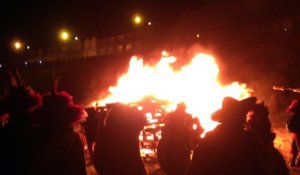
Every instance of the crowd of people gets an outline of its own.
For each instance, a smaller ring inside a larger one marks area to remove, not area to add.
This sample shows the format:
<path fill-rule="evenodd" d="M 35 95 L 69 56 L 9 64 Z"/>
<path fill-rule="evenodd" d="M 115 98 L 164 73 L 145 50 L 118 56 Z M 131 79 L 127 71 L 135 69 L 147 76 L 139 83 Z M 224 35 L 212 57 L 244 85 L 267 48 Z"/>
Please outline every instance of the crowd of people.
<path fill-rule="evenodd" d="M 121 103 L 108 104 L 106 113 L 98 113 L 93 110 L 85 110 L 82 106 L 75 104 L 71 95 L 63 91 L 55 91 L 42 95 L 23 83 L 12 87 L 7 95 L 0 99 L 0 114 L 1 120 L 0 135 L 1 139 L 0 150 L 0 174 L 7 175 L 57 175 L 61 174 L 80 175 L 87 175 L 85 151 L 88 151 L 91 156 L 93 164 L 99 175 L 145 175 L 146 171 L 140 156 L 138 135 L 147 122 L 144 114 L 135 107 L 130 107 Z M 276 134 L 272 130 L 268 109 L 263 103 L 258 103 L 256 97 L 251 97 L 240 101 L 230 97 L 224 97 L 221 109 L 212 114 L 212 119 L 220 123 L 214 130 L 207 133 L 204 138 L 199 138 L 203 130 L 198 122 L 186 113 L 184 104 L 179 104 L 176 110 L 168 115 L 157 150 L 159 166 L 168 175 L 227 175 L 238 174 L 261 175 L 289 175 L 289 170 L 283 157 L 273 144 Z M 295 99 L 287 109 L 289 116 L 287 127 L 293 135 L 291 167 L 299 165 L 297 158 L 300 147 L 300 109 L 299 101 Z"/>

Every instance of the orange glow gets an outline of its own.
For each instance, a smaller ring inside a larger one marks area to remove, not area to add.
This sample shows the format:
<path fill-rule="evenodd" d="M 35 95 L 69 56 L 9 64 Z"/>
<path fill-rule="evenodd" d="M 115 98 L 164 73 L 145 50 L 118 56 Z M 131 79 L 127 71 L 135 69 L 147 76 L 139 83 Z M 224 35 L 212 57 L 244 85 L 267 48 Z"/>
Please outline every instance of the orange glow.
<path fill-rule="evenodd" d="M 68 41 L 70 38 L 70 33 L 68 31 L 64 30 L 62 30 L 61 32 L 60 30 L 59 37 L 62 41 Z"/>
<path fill-rule="evenodd" d="M 16 50 L 20 50 L 22 47 L 22 43 L 18 41 L 14 42 L 14 47 Z"/>
<path fill-rule="evenodd" d="M 135 15 L 133 18 L 134 23 L 137 25 L 141 24 L 142 22 L 142 17 L 139 15 Z"/>
<path fill-rule="evenodd" d="M 198 117 L 202 126 L 206 132 L 214 129 L 219 124 L 211 119 L 211 114 L 215 111 L 221 108 L 222 101 L 225 96 L 230 96 L 240 100 L 249 97 L 251 90 L 244 84 L 239 84 L 237 81 L 227 85 L 220 84 L 218 80 L 219 68 L 213 56 L 202 53 L 196 54 L 187 65 L 183 65 L 180 69 L 175 70 L 171 65 L 176 62 L 177 58 L 173 56 L 168 56 L 167 52 L 163 51 L 162 53 L 163 57 L 154 65 L 145 64 L 143 59 L 133 56 L 130 61 L 128 72 L 120 76 L 116 85 L 109 88 L 109 95 L 105 98 L 98 101 L 97 104 L 104 105 L 108 103 L 120 102 L 127 104 L 136 103 L 142 100 L 143 98 L 151 96 L 158 100 L 168 101 L 168 105 L 164 106 L 164 111 L 169 112 L 175 110 L 178 103 L 183 102 L 186 104 L 187 108 L 186 112 L 190 114 L 194 117 Z"/>

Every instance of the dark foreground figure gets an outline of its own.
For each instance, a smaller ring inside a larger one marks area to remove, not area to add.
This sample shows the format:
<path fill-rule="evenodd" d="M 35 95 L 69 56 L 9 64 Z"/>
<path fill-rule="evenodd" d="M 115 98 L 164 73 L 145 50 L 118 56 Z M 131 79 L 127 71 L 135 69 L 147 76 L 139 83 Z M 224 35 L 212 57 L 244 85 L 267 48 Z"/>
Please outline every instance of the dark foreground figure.
<path fill-rule="evenodd" d="M 199 143 L 194 154 L 189 174 L 193 175 L 197 175 L 201 174 L 206 175 L 225 175 L 244 174 L 257 175 L 264 174 L 262 168 L 259 163 L 259 145 L 254 136 L 249 132 L 245 131 L 243 125 L 245 121 L 247 112 L 252 109 L 256 102 L 256 98 L 250 98 L 240 101 L 234 99 L 229 97 L 223 99 L 222 109 L 214 113 L 213 119 L 218 120 L 221 124 L 216 127 L 214 131 L 208 133 Z"/>
<path fill-rule="evenodd" d="M 191 159 L 191 152 L 195 144 L 197 139 L 200 139 L 200 132 L 197 132 L 197 130 L 193 130 L 193 121 L 192 116 L 185 112 L 186 108 L 182 102 L 177 108 L 174 112 L 169 114 L 167 119 L 166 124 L 162 131 L 162 138 L 159 143 L 158 148 L 158 158 L 161 169 L 166 172 L 167 175 L 183 175 L 187 174 L 190 165 Z"/>
<path fill-rule="evenodd" d="M 146 119 L 143 114 L 139 112 L 136 108 L 132 108 L 121 104 L 113 104 L 108 106 L 110 108 L 107 116 L 104 122 L 104 126 L 99 129 L 97 138 L 96 143 L 94 157 L 94 165 L 96 169 L 100 175 L 142 175 L 146 174 L 143 163 L 140 156 L 139 147 L 139 142 L 138 137 L 141 130 L 146 123 Z"/>
<path fill-rule="evenodd" d="M 33 140 L 32 136 L 33 134 L 33 122 L 35 110 L 40 107 L 42 103 L 42 99 L 41 95 L 32 90 L 29 86 L 24 85 L 20 86 L 15 86 L 11 88 L 8 96 L 1 100 L 0 111 L 0 116 L 4 114 L 8 114 L 8 123 L 0 129 L 0 137 L 1 141 L 0 148 L 0 165 L 1 163 L 0 174 L 3 175 L 21 175 L 28 174 L 28 167 L 30 166 L 31 160 Z"/>
<path fill-rule="evenodd" d="M 60 92 L 52 94 L 46 95 L 43 98 L 43 105 L 38 112 L 37 122 L 38 126 L 35 130 L 34 138 L 35 138 L 33 150 L 32 163 L 30 171 L 30 175 L 86 175 L 84 151 L 83 144 L 81 140 L 82 135 L 77 132 L 76 130 L 80 124 L 84 120 L 87 115 L 83 108 L 73 103 L 72 96 L 65 92 Z"/>
<path fill-rule="evenodd" d="M 300 149 L 300 104 L 299 100 L 295 99 L 296 100 L 293 100 L 287 109 L 287 114 L 288 112 L 289 116 L 287 123 L 287 127 L 289 131 L 292 135 L 292 139 L 291 150 L 292 157 L 290 161 L 290 166 L 293 167 L 297 165 L 298 166 L 300 165 L 300 161 L 299 160 L 297 161 L 298 156 Z"/>
<path fill-rule="evenodd" d="M 259 103 L 261 104 L 256 104 L 248 117 L 248 119 L 246 123 L 246 129 L 249 131 L 253 132 L 257 138 L 259 142 L 259 156 L 260 162 L 265 173 L 265 174 L 270 175 L 287 175 L 289 174 L 289 170 L 287 167 L 284 159 L 280 152 L 275 148 L 273 142 L 276 136 L 275 133 L 272 132 L 271 123 L 268 116 L 269 114 L 268 108 L 263 104 L 265 103 Z"/>

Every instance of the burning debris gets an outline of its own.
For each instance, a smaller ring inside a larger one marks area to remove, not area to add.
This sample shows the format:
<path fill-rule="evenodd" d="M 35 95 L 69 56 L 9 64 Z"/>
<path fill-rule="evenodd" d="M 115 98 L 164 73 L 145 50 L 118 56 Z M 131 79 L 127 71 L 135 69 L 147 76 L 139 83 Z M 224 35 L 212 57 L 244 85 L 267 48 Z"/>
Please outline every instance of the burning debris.
<path fill-rule="evenodd" d="M 214 57 L 203 53 L 196 54 L 187 65 L 182 65 L 179 69 L 175 69 L 173 65 L 177 59 L 175 56 L 169 56 L 163 51 L 162 58 L 154 65 L 145 64 L 143 59 L 133 56 L 130 61 L 128 71 L 119 77 L 117 85 L 109 87 L 109 95 L 102 99 L 93 103 L 93 105 L 98 104 L 102 106 L 109 103 L 119 102 L 127 104 L 136 104 L 140 102 L 145 98 L 150 96 L 154 99 L 166 102 L 163 106 L 164 111 L 169 112 L 176 110 L 176 104 L 183 102 L 186 104 L 187 108 L 186 112 L 190 114 L 194 117 L 198 117 L 202 126 L 206 132 L 215 128 L 218 123 L 210 119 L 212 113 L 221 107 L 222 100 L 226 95 L 240 100 L 250 96 L 251 91 L 246 85 L 235 82 L 228 85 L 222 85 L 218 80 L 219 68 Z"/>
<path fill-rule="evenodd" d="M 191 129 L 197 130 L 203 127 L 202 137 L 209 131 L 214 129 L 219 123 L 211 119 L 211 114 L 222 106 L 222 99 L 227 96 L 235 98 L 239 100 L 249 97 L 251 92 L 246 85 L 235 82 L 228 85 L 221 84 L 218 80 L 219 68 L 214 57 L 203 53 L 199 53 L 194 56 L 188 64 L 182 65 L 179 69 L 175 69 L 173 65 L 178 59 L 174 56 L 170 56 L 163 50 L 161 59 L 155 65 L 146 64 L 143 59 L 133 56 L 130 61 L 128 71 L 119 77 L 116 85 L 109 88 L 109 94 L 104 98 L 97 101 L 93 102 L 92 106 L 105 106 L 112 103 L 122 103 L 131 106 L 136 106 L 145 115 L 147 122 L 139 136 L 141 157 L 145 160 L 157 160 L 157 149 L 161 134 L 162 129 L 165 125 L 167 114 L 175 110 L 178 103 L 184 103 L 186 106 L 186 112 L 198 120 L 191 125 Z"/>

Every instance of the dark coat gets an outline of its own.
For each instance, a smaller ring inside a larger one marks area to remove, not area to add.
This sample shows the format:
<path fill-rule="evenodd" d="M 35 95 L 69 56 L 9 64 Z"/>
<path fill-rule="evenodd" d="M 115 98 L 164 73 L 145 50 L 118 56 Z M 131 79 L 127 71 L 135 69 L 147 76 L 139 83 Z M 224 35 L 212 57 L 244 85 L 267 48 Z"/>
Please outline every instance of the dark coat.
<path fill-rule="evenodd" d="M 140 113 L 132 109 L 130 109 L 124 106 L 117 106 L 112 108 L 110 112 L 105 121 L 105 126 L 99 130 L 96 142 L 94 157 L 94 165 L 99 174 L 104 175 L 139 175 L 146 174 L 140 155 L 139 146 L 139 142 L 138 138 L 140 130 L 142 129 L 146 121 L 145 117 Z"/>
<path fill-rule="evenodd" d="M 68 174 L 77 175 L 86 175 L 85 162 L 84 151 L 82 142 L 78 133 L 74 132 L 72 128 L 58 129 L 57 130 L 45 129 L 43 128 L 37 131 L 36 141 L 34 149 L 31 170 L 30 174 L 35 175 L 41 175 L 39 174 L 48 175 L 64 175 Z"/>
<path fill-rule="evenodd" d="M 16 122 L 10 122 L 6 127 L 1 129 L 0 138 L 1 138 L 0 153 L 0 165 L 1 163 L 0 174 L 3 175 L 24 175 L 28 173 L 28 168 L 30 164 L 30 160 L 32 151 L 32 130 L 31 123 L 26 120 L 19 120 Z"/>
<path fill-rule="evenodd" d="M 261 167 L 259 163 L 259 149 L 258 142 L 254 140 L 250 133 L 242 131 L 229 133 L 227 129 L 220 125 L 212 132 L 207 134 L 204 139 L 200 141 L 198 146 L 194 153 L 189 175 L 197 175 L 201 174 L 210 175 L 221 175 L 244 174 L 257 175 L 264 174 Z"/>
<path fill-rule="evenodd" d="M 190 158 L 192 147 L 193 138 L 194 134 L 193 133 L 192 126 L 186 126 L 187 120 L 192 120 L 192 117 L 183 111 L 179 112 L 177 111 L 169 114 L 166 124 L 162 131 L 162 138 L 159 143 L 158 148 L 158 158 L 160 166 L 168 175 L 182 175 L 186 174 L 191 161 Z M 200 134 L 197 136 L 200 137 Z"/>

